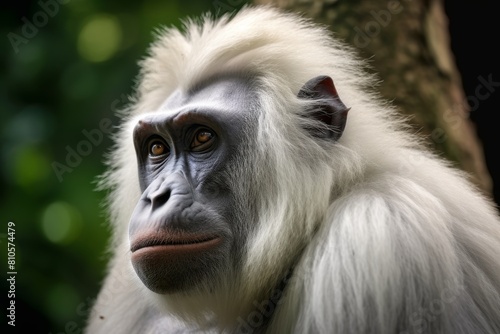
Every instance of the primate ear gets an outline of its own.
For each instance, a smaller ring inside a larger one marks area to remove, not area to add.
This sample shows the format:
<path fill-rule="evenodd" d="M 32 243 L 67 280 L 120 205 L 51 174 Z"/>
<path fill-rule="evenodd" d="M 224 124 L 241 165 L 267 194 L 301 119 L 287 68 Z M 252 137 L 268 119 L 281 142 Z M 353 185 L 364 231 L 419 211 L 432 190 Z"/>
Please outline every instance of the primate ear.
<path fill-rule="evenodd" d="M 318 76 L 306 82 L 299 92 L 297 96 L 303 99 L 312 99 L 317 100 L 312 108 L 312 112 L 308 115 L 325 124 L 325 128 L 307 127 L 307 129 L 313 136 L 321 138 L 331 138 L 337 141 L 341 136 L 345 127 L 347 116 L 349 110 L 340 99 L 332 79 L 328 76 Z"/>

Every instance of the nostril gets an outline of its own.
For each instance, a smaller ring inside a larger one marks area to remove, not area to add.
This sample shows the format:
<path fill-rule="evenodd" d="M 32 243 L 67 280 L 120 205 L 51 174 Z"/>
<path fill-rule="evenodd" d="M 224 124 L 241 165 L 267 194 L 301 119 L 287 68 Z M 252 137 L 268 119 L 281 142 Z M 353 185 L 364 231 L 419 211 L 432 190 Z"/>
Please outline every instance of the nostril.
<path fill-rule="evenodd" d="M 162 206 L 169 200 L 171 193 L 170 189 L 169 188 L 168 190 L 157 192 L 151 195 L 148 199 L 151 202 L 152 210 L 154 210 Z"/>

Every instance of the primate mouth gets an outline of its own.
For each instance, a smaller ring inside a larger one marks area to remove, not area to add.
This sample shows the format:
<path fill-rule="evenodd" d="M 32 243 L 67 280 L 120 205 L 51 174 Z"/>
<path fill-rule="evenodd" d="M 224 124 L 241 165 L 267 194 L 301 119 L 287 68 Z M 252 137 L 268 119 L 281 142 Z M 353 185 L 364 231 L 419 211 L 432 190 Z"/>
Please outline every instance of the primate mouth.
<path fill-rule="evenodd" d="M 188 235 L 176 235 L 174 236 L 166 233 L 162 235 L 157 233 L 151 234 L 142 236 L 136 239 L 131 245 L 131 252 L 135 252 L 141 249 L 150 247 L 167 246 L 171 246 L 177 248 L 191 248 L 195 247 L 196 248 L 205 246 L 209 247 L 218 244 L 221 239 L 219 236 Z"/>

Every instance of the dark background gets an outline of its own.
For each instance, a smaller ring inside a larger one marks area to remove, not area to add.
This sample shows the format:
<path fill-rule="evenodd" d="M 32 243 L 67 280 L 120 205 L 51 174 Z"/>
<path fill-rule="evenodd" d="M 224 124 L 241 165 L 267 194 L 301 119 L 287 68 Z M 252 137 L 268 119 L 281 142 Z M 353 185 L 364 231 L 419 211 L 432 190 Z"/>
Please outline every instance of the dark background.
<path fill-rule="evenodd" d="M 465 96 L 476 96 L 475 91 L 480 83 L 479 77 L 487 78 L 492 74 L 493 81 L 499 83 L 488 99 L 481 100 L 476 109 L 471 111 L 470 117 L 476 126 L 478 135 L 482 142 L 485 154 L 486 162 L 494 182 L 494 196 L 496 203 L 500 203 L 500 161 L 498 157 L 500 141 L 498 119 L 500 102 L 500 80 L 498 43 L 500 30 L 499 21 L 491 1 L 466 2 L 447 0 L 445 6 L 449 19 L 449 25 L 451 37 L 451 46 L 456 58 L 456 63 L 461 73 Z"/>
<path fill-rule="evenodd" d="M 58 12 L 25 44 L 19 45 L 19 52 L 15 52 L 8 38 L 9 33 L 21 34 L 23 16 L 31 21 L 41 7 L 37 1 L 9 2 L 10 8 L 3 6 L 0 15 L 0 69 L 0 240 L 0 261 L 7 264 L 7 221 L 16 223 L 16 329 L 32 327 L 39 333 L 79 333 L 84 325 L 87 310 L 98 290 L 107 259 L 103 252 L 109 234 L 100 204 L 106 194 L 95 191 L 95 177 L 104 171 L 103 156 L 110 149 L 111 139 L 106 132 L 100 141 L 91 147 L 91 152 L 58 179 L 53 169 L 53 163 L 65 164 L 69 149 L 76 149 L 81 142 L 87 139 L 82 131 L 95 131 L 103 120 L 109 120 L 113 126 L 119 125 L 114 111 L 124 107 L 127 95 L 131 93 L 138 70 L 137 63 L 152 40 L 152 31 L 162 24 L 180 26 L 179 18 L 198 15 L 217 6 L 223 11 L 232 7 L 223 3 L 243 5 L 243 1 L 193 1 L 123 1 L 73 0 L 58 6 Z M 500 74 L 497 68 L 498 53 L 493 48 L 498 42 L 498 24 L 492 4 L 464 3 L 449 0 L 445 2 L 449 17 L 452 47 L 467 96 L 474 96 L 480 77 L 487 78 L 491 74 L 494 82 L 500 82 Z M 498 126 L 494 119 L 499 103 L 499 92 L 494 91 L 470 115 L 484 146 L 488 167 L 495 183 L 495 199 L 499 203 L 500 167 L 497 160 Z M 90 42 L 83 34 L 86 28 L 99 26 L 109 33 L 109 24 L 117 30 L 113 36 L 92 35 Z M 1 286 L 3 320 L 0 328 L 4 327 L 8 287 L 3 278 Z M 117 41 L 117 46 L 105 60 L 90 59 L 107 47 Z"/>

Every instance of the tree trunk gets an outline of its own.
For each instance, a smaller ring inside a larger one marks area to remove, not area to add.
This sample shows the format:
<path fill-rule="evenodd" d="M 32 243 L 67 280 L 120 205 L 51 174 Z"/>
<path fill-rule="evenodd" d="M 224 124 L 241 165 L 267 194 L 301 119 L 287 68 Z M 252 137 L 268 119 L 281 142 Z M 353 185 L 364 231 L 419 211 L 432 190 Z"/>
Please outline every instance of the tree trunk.
<path fill-rule="evenodd" d="M 416 130 L 427 136 L 435 149 L 471 175 L 471 180 L 487 195 L 491 197 L 492 191 L 492 182 L 486 166 L 482 146 L 476 134 L 473 124 L 469 119 L 469 107 L 462 86 L 461 79 L 452 54 L 449 40 L 448 23 L 442 0 L 363 0 L 344 1 L 334 0 L 253 0 L 257 4 L 272 4 L 290 10 L 301 12 L 321 23 L 328 25 L 337 36 L 358 49 L 361 56 L 370 59 L 370 64 L 382 80 L 380 92 L 384 97 L 394 102 L 401 112 L 410 116 Z"/>

